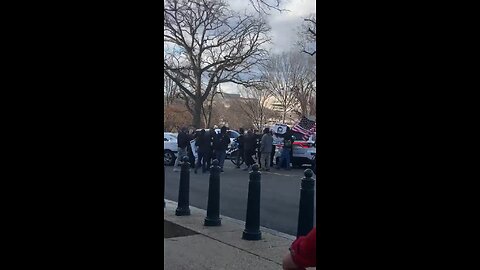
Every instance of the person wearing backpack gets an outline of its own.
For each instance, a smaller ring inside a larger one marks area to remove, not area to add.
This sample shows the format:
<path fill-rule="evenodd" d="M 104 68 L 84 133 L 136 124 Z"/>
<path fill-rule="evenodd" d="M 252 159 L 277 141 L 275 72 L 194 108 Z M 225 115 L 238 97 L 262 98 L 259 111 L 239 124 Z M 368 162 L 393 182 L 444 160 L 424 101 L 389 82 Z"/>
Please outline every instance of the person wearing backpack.
<path fill-rule="evenodd" d="M 195 175 L 197 172 L 198 168 L 202 167 L 202 173 L 204 173 L 208 171 L 208 164 L 210 157 L 211 148 L 210 143 L 210 138 L 209 136 L 203 128 L 198 134 L 196 138 L 196 146 L 198 146 L 198 156 L 196 165 L 194 171 Z"/>
<path fill-rule="evenodd" d="M 244 139 L 244 151 L 245 157 L 244 157 L 246 168 L 242 169 L 247 172 L 255 162 L 252 156 L 255 155 L 256 136 L 253 133 L 252 129 L 249 129 Z"/>

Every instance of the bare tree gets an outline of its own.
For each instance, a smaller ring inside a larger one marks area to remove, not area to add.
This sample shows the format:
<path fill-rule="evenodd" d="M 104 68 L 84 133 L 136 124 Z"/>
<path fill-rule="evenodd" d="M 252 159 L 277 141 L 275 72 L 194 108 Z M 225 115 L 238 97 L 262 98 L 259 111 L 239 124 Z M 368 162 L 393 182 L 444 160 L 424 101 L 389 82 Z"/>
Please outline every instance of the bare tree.
<path fill-rule="evenodd" d="M 251 4 L 257 13 L 269 15 L 269 11 L 273 9 L 281 12 L 286 10 L 280 8 L 281 0 L 249 0 L 250 4 Z"/>
<path fill-rule="evenodd" d="M 223 119 L 227 122 L 229 123 L 229 127 L 232 128 L 236 129 L 243 128 L 249 129 L 250 128 L 254 128 L 254 127 L 251 120 L 243 111 L 240 105 L 240 102 L 234 101 L 236 102 L 231 102 L 225 110 L 223 115 Z"/>
<path fill-rule="evenodd" d="M 263 72 L 264 87 L 268 88 L 276 102 L 281 106 L 281 121 L 285 123 L 287 114 L 293 111 L 298 104 L 296 92 L 296 77 L 294 76 L 296 73 L 295 66 L 296 58 L 299 55 L 288 53 L 281 54 L 272 56 Z"/>
<path fill-rule="evenodd" d="M 206 107 L 204 103 L 202 106 L 202 111 L 204 118 L 205 128 L 207 128 L 211 126 L 212 122 L 212 115 L 217 112 L 218 107 L 222 107 L 224 105 L 220 104 L 216 104 L 214 109 L 214 101 L 215 97 L 222 94 L 222 93 L 220 88 L 218 84 L 217 86 L 213 88 L 208 97 Z M 214 115 L 217 116 L 214 118 L 218 118 L 218 115 Z"/>
<path fill-rule="evenodd" d="M 314 114 L 314 110 L 312 110 L 312 104 L 315 104 L 316 86 L 316 65 L 315 63 L 316 59 L 299 53 L 292 53 L 294 57 L 290 63 L 291 67 L 291 79 L 294 86 L 294 90 L 295 96 L 298 102 L 297 108 L 293 110 L 299 116 L 306 116 Z"/>
<path fill-rule="evenodd" d="M 165 107 L 163 112 L 164 120 L 163 127 L 164 125 L 164 130 L 169 132 L 173 130 L 179 130 L 181 127 L 188 126 L 191 121 L 191 116 L 182 104 L 176 102 Z"/>
<path fill-rule="evenodd" d="M 316 55 L 316 36 L 317 32 L 316 27 L 316 16 L 317 15 L 313 14 L 306 18 L 305 17 L 304 22 L 299 33 L 299 42 L 298 42 L 301 47 L 302 52 L 311 55 L 311 56 Z"/>
<path fill-rule="evenodd" d="M 268 103 L 268 99 L 272 96 L 272 92 L 265 88 L 260 85 L 254 87 L 244 88 L 240 90 L 240 94 L 244 97 L 240 100 L 239 105 L 242 111 L 251 121 L 253 125 L 256 129 L 260 130 L 264 127 L 267 122 L 270 110 L 267 107 Z"/>
<path fill-rule="evenodd" d="M 167 48 L 164 57 L 164 73 L 177 84 L 193 117 L 193 126 L 200 127 L 202 111 L 202 106 L 212 90 L 219 84 L 229 82 L 248 85 L 255 82 L 255 72 L 256 66 L 261 64 L 267 57 L 267 51 L 261 46 L 270 41 L 266 34 L 270 30 L 264 19 L 249 15 L 242 15 L 232 12 L 224 0 L 164 0 L 164 42 Z M 183 83 L 180 78 L 184 79 Z"/>
<path fill-rule="evenodd" d="M 177 84 L 167 76 L 164 73 L 164 105 L 167 106 L 173 104 L 174 101 L 179 98 L 179 93 Z"/>

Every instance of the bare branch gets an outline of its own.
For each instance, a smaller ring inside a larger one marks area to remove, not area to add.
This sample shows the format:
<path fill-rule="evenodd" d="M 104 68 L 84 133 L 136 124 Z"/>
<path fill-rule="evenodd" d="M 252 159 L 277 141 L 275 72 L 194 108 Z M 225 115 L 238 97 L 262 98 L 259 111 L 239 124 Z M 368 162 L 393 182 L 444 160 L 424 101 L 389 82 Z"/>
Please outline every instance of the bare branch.
<path fill-rule="evenodd" d="M 288 11 L 288 10 L 280 8 L 281 0 L 249 0 L 250 3 L 257 13 L 263 14 L 270 15 L 269 11 L 271 10 L 275 10 L 280 12 L 284 11 Z"/>
<path fill-rule="evenodd" d="M 256 85 L 255 87 L 245 88 L 241 88 L 240 92 L 243 97 L 239 102 L 239 106 L 244 114 L 249 118 L 256 129 L 262 129 L 265 125 L 267 123 L 269 114 L 271 114 L 269 109 L 267 107 L 269 98 L 271 97 L 272 93 L 260 85 Z"/>
<path fill-rule="evenodd" d="M 270 29 L 264 19 L 248 15 L 241 15 L 230 10 L 226 1 L 222 0 L 164 0 L 164 43 L 167 48 L 164 55 L 164 64 L 165 74 L 178 85 L 180 91 L 185 93 L 193 102 L 193 117 L 194 125 L 199 126 L 203 105 L 209 96 L 212 90 L 222 83 L 233 82 L 247 85 L 257 81 L 255 70 L 268 58 L 268 52 L 262 47 L 271 40 L 267 35 Z"/>
<path fill-rule="evenodd" d="M 273 105 L 275 105 L 282 115 L 282 121 L 286 122 L 288 113 L 296 113 L 299 115 L 308 115 L 311 113 L 310 104 L 315 93 L 316 78 L 314 58 L 310 58 L 298 53 L 283 54 L 272 56 L 269 62 L 268 67 L 263 70 L 264 80 L 264 86 L 270 90 L 275 101 Z"/>
<path fill-rule="evenodd" d="M 310 15 L 310 17 L 304 19 L 304 23 L 301 27 L 298 37 L 299 37 L 299 39 L 297 43 L 301 48 L 301 52 L 308 54 L 312 56 L 316 54 L 316 37 L 317 33 L 316 24 L 316 16 L 314 15 Z"/>
<path fill-rule="evenodd" d="M 311 56 L 315 55 L 316 54 L 316 50 L 312 52 L 309 52 L 305 50 L 302 50 L 302 52 L 310 55 Z"/>

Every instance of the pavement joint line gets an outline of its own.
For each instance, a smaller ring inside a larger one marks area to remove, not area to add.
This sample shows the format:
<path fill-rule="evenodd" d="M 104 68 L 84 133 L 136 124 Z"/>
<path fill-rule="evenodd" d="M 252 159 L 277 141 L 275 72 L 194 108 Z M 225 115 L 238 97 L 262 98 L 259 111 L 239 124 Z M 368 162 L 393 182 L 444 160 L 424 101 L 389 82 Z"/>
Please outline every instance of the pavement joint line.
<path fill-rule="evenodd" d="M 220 241 L 222 240 L 217 239 L 205 234 L 201 234 L 200 232 L 200 235 L 202 235 L 213 240 L 221 243 L 239 250 L 243 251 L 247 253 L 255 256 L 259 258 L 264 259 L 268 261 L 272 262 L 278 265 L 282 266 L 282 264 L 265 257 L 259 255 L 251 252 L 247 250 L 240 247 L 235 246 L 226 242 Z M 244 240 L 247 241 L 249 240 Z"/>
<path fill-rule="evenodd" d="M 291 235 L 281 232 L 268 228 L 261 226 L 260 225 L 260 230 L 262 231 L 273 235 L 279 237 L 294 241 L 295 239 L 296 241 L 296 236 Z M 221 215 L 220 216 L 222 219 L 230 221 L 239 225 L 245 226 L 245 222 L 241 220 L 235 219 L 227 216 Z M 165 201 L 167 205 L 169 204 L 175 207 L 178 203 L 174 201 L 166 199 L 165 200 Z M 188 206 L 195 211 L 207 211 L 193 206 Z"/>
<path fill-rule="evenodd" d="M 282 174 L 274 172 L 261 171 L 262 175 L 263 173 L 268 174 L 270 174 L 282 176 L 293 177 L 298 177 L 298 175 L 290 175 Z M 317 180 L 316 179 L 312 177 L 313 180 Z"/>

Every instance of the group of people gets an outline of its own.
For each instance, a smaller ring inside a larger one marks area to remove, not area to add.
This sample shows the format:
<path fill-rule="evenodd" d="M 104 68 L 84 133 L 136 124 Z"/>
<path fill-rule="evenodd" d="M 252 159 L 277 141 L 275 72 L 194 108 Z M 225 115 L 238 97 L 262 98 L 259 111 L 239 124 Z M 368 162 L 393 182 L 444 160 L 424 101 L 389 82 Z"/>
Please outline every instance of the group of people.
<path fill-rule="evenodd" d="M 227 133 L 227 129 L 224 125 L 220 130 L 219 134 L 216 133 L 214 129 L 209 129 L 208 132 L 203 129 L 196 135 L 195 140 L 195 145 L 199 147 L 197 153 L 198 153 L 197 164 L 196 162 L 194 173 L 197 173 L 198 168 L 202 167 L 202 173 L 207 172 L 213 159 L 217 159 L 219 162 L 219 167 L 223 173 L 224 163 L 226 156 L 226 152 L 230 143 L 230 139 Z"/>
<path fill-rule="evenodd" d="M 201 166 L 203 173 L 207 172 L 211 165 L 212 159 L 217 159 L 222 173 L 226 156 L 226 152 L 230 143 L 230 139 L 227 134 L 227 129 L 224 125 L 220 130 L 218 135 L 213 128 L 207 131 L 203 129 L 198 132 L 192 130 L 189 134 L 186 128 L 182 128 L 179 133 L 177 139 L 178 153 L 178 157 L 175 162 L 174 167 L 174 171 L 179 171 L 178 167 L 181 163 L 182 158 L 185 156 L 189 156 L 190 165 L 194 170 L 195 174 Z M 190 141 L 195 140 L 195 147 L 198 147 L 197 151 L 198 157 L 196 163 Z"/>
<path fill-rule="evenodd" d="M 240 127 L 240 135 L 237 139 L 239 151 L 236 160 L 239 165 L 241 156 L 245 162 L 246 167 L 242 170 L 248 171 L 255 162 L 252 156 L 256 156 L 258 161 L 260 170 L 270 171 L 270 170 L 274 165 L 274 157 L 276 145 L 274 144 L 273 133 L 269 128 L 265 128 L 262 135 L 257 135 L 256 132 L 250 129 L 245 133 L 244 129 Z M 290 170 L 290 162 L 292 153 L 294 138 L 290 129 L 288 127 L 284 137 L 283 146 L 281 152 L 281 156 L 278 164 L 276 164 L 276 168 L 279 169 L 283 166 L 288 170 Z M 237 168 L 241 167 L 237 164 Z"/>
<path fill-rule="evenodd" d="M 178 157 L 175 162 L 174 167 L 174 171 L 179 171 L 178 167 L 181 163 L 182 157 L 189 156 L 190 165 L 194 170 L 194 174 L 201 167 L 203 173 L 207 172 L 211 165 L 212 159 L 217 159 L 222 173 L 224 170 L 224 164 L 228 148 L 231 140 L 227 134 L 227 127 L 223 126 L 217 134 L 213 128 L 206 130 L 202 129 L 198 132 L 191 129 L 189 133 L 186 128 L 182 128 L 179 133 L 177 138 L 178 152 Z M 274 157 L 276 145 L 274 144 L 273 133 L 269 128 L 265 128 L 262 134 L 257 134 L 257 130 L 249 129 L 246 132 L 242 127 L 239 130 L 240 135 L 236 140 L 238 144 L 238 149 L 236 159 L 237 168 L 240 168 L 240 157 L 244 160 L 246 167 L 242 170 L 246 171 L 250 170 L 252 165 L 256 163 L 254 156 L 258 162 L 260 170 L 270 171 L 274 164 Z M 277 169 L 284 168 L 290 171 L 290 167 L 294 138 L 291 131 L 287 126 L 287 131 L 284 135 L 283 145 L 279 162 L 275 165 Z M 195 139 L 195 145 L 198 156 L 196 160 L 190 142 Z"/>

